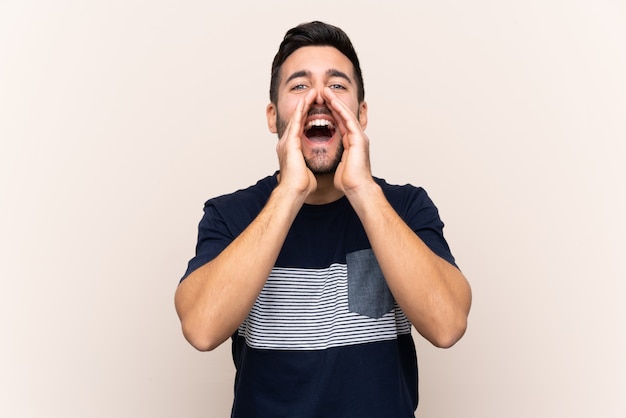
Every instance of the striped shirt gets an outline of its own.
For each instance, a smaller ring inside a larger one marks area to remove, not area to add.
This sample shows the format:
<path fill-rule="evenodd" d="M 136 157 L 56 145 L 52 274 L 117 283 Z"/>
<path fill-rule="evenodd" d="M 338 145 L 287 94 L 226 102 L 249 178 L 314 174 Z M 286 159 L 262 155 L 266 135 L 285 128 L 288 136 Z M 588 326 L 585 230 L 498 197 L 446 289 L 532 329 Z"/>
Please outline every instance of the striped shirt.
<path fill-rule="evenodd" d="M 357 215 L 345 197 L 325 205 L 304 205 L 293 222 L 277 261 L 253 307 L 232 338 L 236 371 L 232 417 L 351 417 L 392 418 L 413 417 L 418 401 L 418 383 L 417 362 L 410 323 L 395 301 L 388 287 Z M 190 262 L 184 277 L 216 256 L 249 225 L 263 207 L 276 184 L 276 175 L 260 180 L 255 186 L 206 201 L 204 216 L 200 223 L 196 255 Z M 454 264 L 454 259 L 443 236 L 443 226 L 436 208 L 424 190 L 410 185 L 400 186 L 389 185 L 384 180 L 376 179 L 390 203 L 400 216 L 435 253 Z"/>

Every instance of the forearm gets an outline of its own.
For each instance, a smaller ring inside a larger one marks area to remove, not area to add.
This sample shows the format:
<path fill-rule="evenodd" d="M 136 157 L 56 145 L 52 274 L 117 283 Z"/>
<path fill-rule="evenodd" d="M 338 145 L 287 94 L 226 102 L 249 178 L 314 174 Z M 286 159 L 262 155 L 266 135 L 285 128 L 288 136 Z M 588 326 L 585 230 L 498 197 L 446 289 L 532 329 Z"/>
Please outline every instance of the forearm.
<path fill-rule="evenodd" d="M 462 273 L 454 266 L 431 251 L 425 243 L 411 230 L 390 205 L 379 186 L 373 182 L 347 195 L 364 227 L 385 278 L 391 291 L 399 305 L 420 334 L 437 346 L 448 347 L 454 344 L 465 332 L 471 301 L 471 293 L 469 285 Z"/>
<path fill-rule="evenodd" d="M 264 285 L 277 258 L 288 231 L 303 201 L 303 197 L 285 190 L 278 186 L 272 193 L 266 205 L 252 223 L 216 258 L 193 272 L 179 285 L 175 297 L 176 307 L 186 339 L 199 350 L 212 350 L 232 335 L 247 315 Z"/>

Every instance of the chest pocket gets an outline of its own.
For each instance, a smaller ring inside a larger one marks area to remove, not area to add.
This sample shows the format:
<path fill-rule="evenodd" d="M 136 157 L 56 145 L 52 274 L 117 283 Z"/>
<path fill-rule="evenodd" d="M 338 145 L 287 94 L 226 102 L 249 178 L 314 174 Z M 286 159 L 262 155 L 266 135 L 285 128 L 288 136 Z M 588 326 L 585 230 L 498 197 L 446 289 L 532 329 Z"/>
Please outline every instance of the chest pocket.
<path fill-rule="evenodd" d="M 354 312 L 372 318 L 380 318 L 385 314 L 393 309 L 395 302 L 376 259 L 374 252 L 370 249 L 366 249 L 350 253 L 346 255 L 348 290 L 348 307 L 350 312 Z"/>

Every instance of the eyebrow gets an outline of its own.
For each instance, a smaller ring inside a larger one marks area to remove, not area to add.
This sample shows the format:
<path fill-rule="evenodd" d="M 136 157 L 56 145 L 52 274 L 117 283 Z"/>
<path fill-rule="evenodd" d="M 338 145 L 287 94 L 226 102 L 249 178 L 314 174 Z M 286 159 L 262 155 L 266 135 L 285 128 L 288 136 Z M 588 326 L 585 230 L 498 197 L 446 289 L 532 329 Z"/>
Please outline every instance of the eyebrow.
<path fill-rule="evenodd" d="M 328 78 L 333 77 L 337 77 L 342 78 L 352 84 L 352 79 L 348 75 L 341 71 L 334 69 L 330 69 L 326 71 L 326 75 Z M 311 72 L 307 70 L 301 70 L 292 74 L 286 79 L 285 83 L 287 83 L 294 79 L 302 77 L 311 77 Z"/>

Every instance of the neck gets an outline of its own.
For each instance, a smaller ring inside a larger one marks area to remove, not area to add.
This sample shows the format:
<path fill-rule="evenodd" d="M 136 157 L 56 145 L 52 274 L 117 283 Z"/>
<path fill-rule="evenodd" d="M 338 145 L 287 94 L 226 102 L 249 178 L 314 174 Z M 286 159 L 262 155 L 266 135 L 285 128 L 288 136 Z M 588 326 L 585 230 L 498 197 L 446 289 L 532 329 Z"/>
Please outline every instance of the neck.
<path fill-rule="evenodd" d="M 308 196 L 305 202 L 306 204 L 319 205 L 333 202 L 343 197 L 343 193 L 334 187 L 334 173 L 330 174 L 322 175 L 316 175 L 317 187 L 315 191 Z"/>

